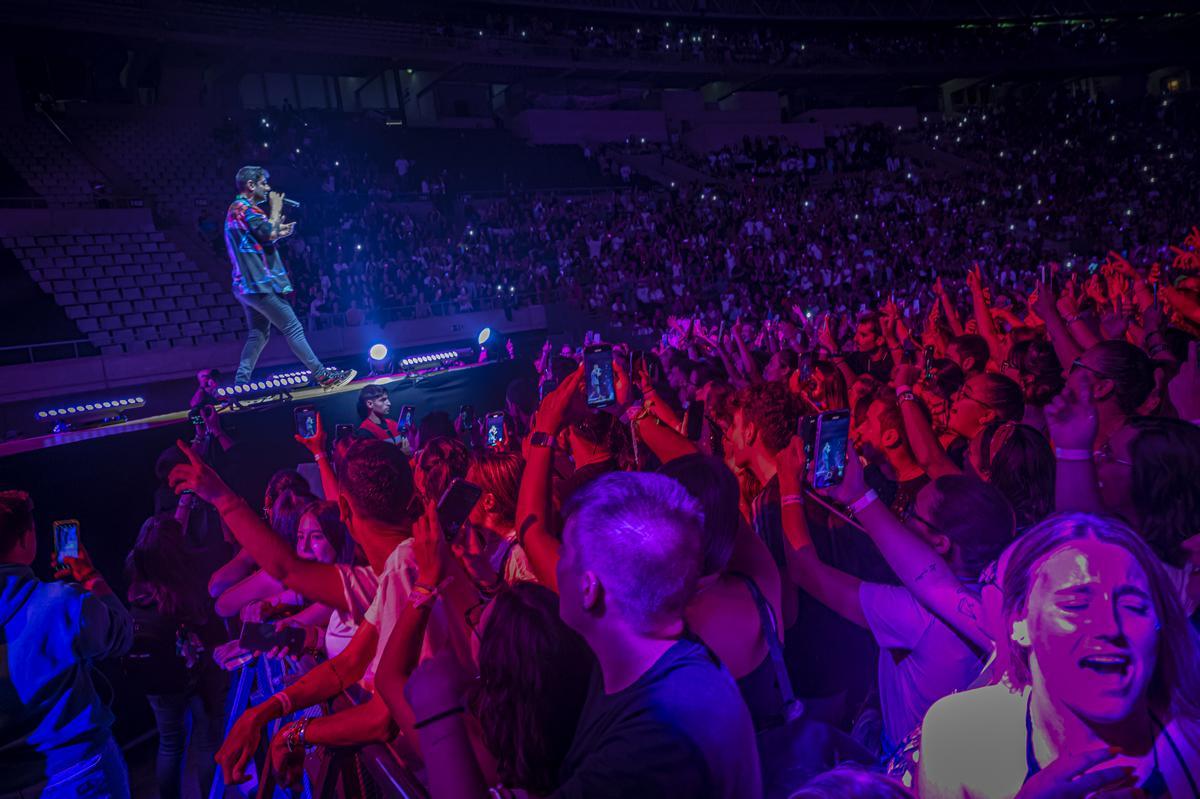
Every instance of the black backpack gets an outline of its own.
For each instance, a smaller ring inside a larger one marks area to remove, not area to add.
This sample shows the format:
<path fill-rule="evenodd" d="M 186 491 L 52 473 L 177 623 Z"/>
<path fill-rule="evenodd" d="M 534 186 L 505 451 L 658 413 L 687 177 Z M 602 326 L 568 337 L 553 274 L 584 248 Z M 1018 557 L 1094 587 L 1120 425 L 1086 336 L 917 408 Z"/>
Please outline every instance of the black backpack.
<path fill-rule="evenodd" d="M 128 653 L 121 658 L 123 670 L 132 683 L 148 695 L 161 695 L 185 693 L 195 688 L 202 660 L 196 654 L 198 639 L 190 625 L 175 622 L 150 611 L 135 607 L 133 643 Z M 189 647 L 191 647 L 191 664 L 189 668 Z"/>

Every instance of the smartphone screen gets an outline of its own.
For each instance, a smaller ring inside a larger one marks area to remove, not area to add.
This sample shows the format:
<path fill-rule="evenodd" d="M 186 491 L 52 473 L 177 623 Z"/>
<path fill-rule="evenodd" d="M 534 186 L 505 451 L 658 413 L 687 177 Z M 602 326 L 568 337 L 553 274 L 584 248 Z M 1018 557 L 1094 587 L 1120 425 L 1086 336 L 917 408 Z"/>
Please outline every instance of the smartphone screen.
<path fill-rule="evenodd" d="M 277 647 L 285 647 L 293 653 L 299 653 L 303 648 L 305 634 L 302 629 L 291 627 L 276 629 L 274 622 L 265 622 L 259 623 L 247 622 L 243 626 L 239 641 L 242 648 L 252 651 L 265 652 Z"/>
<path fill-rule="evenodd" d="M 928 381 L 932 380 L 934 371 L 934 349 L 933 345 L 927 345 L 924 349 L 923 359 L 924 375 L 924 379 Z"/>
<path fill-rule="evenodd" d="M 502 444 L 505 440 L 504 423 L 504 412 L 493 412 L 488 414 L 485 419 L 485 433 L 486 445 L 489 447 L 494 447 Z"/>
<path fill-rule="evenodd" d="M 685 426 L 687 438 L 692 441 L 698 441 L 700 440 L 704 418 L 704 402 L 699 400 L 695 400 L 688 405 L 685 416 L 686 426 Z"/>
<path fill-rule="evenodd" d="M 355 436 L 355 427 L 350 424 L 337 424 L 335 428 L 335 441 L 340 441 Z"/>
<path fill-rule="evenodd" d="M 413 425 L 415 410 L 414 406 L 410 405 L 405 405 L 401 408 L 397 423 L 400 431 L 407 432 Z"/>
<path fill-rule="evenodd" d="M 616 399 L 611 345 L 599 344 L 586 347 L 584 353 L 584 362 L 587 391 L 587 406 L 594 408 L 604 407 L 615 403 Z"/>
<path fill-rule="evenodd" d="M 296 434 L 303 438 L 313 438 L 316 434 L 316 423 L 317 413 L 315 407 L 311 406 L 302 406 L 294 409 L 294 417 Z"/>
<path fill-rule="evenodd" d="M 55 551 L 59 556 L 66 557 L 79 558 L 79 521 L 72 519 L 53 522 Z"/>
<path fill-rule="evenodd" d="M 472 405 L 467 404 L 460 406 L 458 414 L 461 429 L 465 430 L 471 427 L 475 422 L 475 412 Z"/>
<path fill-rule="evenodd" d="M 205 422 L 200 407 L 195 407 L 190 410 L 188 416 L 189 420 L 193 426 L 198 427 L 204 426 Z"/>
<path fill-rule="evenodd" d="M 539 401 L 544 399 L 546 395 L 550 393 L 556 389 L 558 385 L 558 381 L 550 378 L 542 383 L 539 389 Z"/>
<path fill-rule="evenodd" d="M 848 442 L 850 423 L 850 410 L 822 412 L 817 418 L 816 437 L 812 482 L 813 488 L 825 488 L 840 484 L 844 478 L 848 448 Z"/>
<path fill-rule="evenodd" d="M 447 489 L 439 501 L 437 511 L 444 536 L 448 542 L 453 542 L 459 531 L 483 493 L 480 487 L 461 479 L 455 479 Z"/>
<path fill-rule="evenodd" d="M 812 374 L 813 366 L 813 357 L 811 353 L 806 353 L 800 356 L 798 365 L 799 381 L 803 383 L 809 380 Z"/>

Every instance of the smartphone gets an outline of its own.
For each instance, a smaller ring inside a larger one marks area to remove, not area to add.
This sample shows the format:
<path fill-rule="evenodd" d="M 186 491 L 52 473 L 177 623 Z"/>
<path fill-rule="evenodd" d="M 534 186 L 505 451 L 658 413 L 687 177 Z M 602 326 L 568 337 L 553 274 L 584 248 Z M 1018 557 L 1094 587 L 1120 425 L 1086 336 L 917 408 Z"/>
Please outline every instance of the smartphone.
<path fill-rule="evenodd" d="M 54 550 L 61 557 L 79 558 L 79 521 L 74 519 L 67 519 L 53 522 Z"/>
<path fill-rule="evenodd" d="M 812 478 L 812 487 L 817 488 L 826 488 L 840 484 L 844 478 L 847 458 L 850 423 L 850 410 L 844 409 L 820 413 L 817 417 Z"/>
<path fill-rule="evenodd" d="M 188 418 L 192 425 L 196 427 L 203 427 L 205 423 L 200 407 L 196 407 L 189 410 Z"/>
<path fill-rule="evenodd" d="M 284 627 L 278 630 L 274 622 L 264 622 L 258 623 L 248 622 L 243 625 L 239 641 L 240 646 L 244 649 L 252 651 L 265 652 L 277 647 L 286 648 L 293 654 L 299 654 L 303 649 L 305 638 L 305 631 L 299 628 L 291 627 Z"/>
<path fill-rule="evenodd" d="M 558 381 L 554 379 L 549 379 L 542 383 L 539 389 L 539 401 L 543 400 L 545 396 L 555 390 L 558 386 Z"/>
<path fill-rule="evenodd" d="M 923 357 L 924 377 L 925 381 L 931 381 L 933 378 L 934 370 L 935 350 L 933 345 L 927 345 L 924 349 Z"/>
<path fill-rule="evenodd" d="M 800 418 L 797 428 L 797 436 L 801 440 L 805 456 L 805 463 L 811 463 L 812 454 L 815 442 L 817 416 L 814 414 L 809 414 Z"/>
<path fill-rule="evenodd" d="M 400 432 L 406 432 L 413 426 L 415 411 L 415 407 L 411 405 L 405 405 L 401 407 L 397 422 Z"/>
<path fill-rule="evenodd" d="M 437 511 L 442 530 L 447 542 L 453 542 L 459 531 L 483 493 L 480 487 L 461 479 L 455 478 L 438 502 Z"/>
<path fill-rule="evenodd" d="M 801 383 L 807 382 L 811 378 L 813 367 L 813 357 L 812 353 L 806 353 L 800 356 L 798 364 L 798 370 L 799 374 L 798 378 Z"/>
<path fill-rule="evenodd" d="M 695 400 L 688 405 L 685 414 L 685 420 L 686 424 L 685 428 L 687 438 L 692 441 L 699 441 L 701 436 L 702 428 L 704 420 L 704 402 L 699 400 Z"/>
<path fill-rule="evenodd" d="M 298 407 L 294 411 L 294 418 L 296 434 L 303 438 L 313 438 L 316 434 L 317 416 L 317 412 L 314 406 L 309 405 Z"/>
<path fill-rule="evenodd" d="M 504 412 L 497 411 L 488 413 L 485 418 L 485 439 L 487 447 L 495 447 L 505 442 Z"/>
<path fill-rule="evenodd" d="M 354 437 L 355 433 L 355 429 L 354 425 L 348 424 L 337 424 L 335 427 L 335 442 Z"/>
<path fill-rule="evenodd" d="M 458 416 L 460 424 L 460 429 L 465 430 L 469 429 L 475 422 L 475 413 L 473 405 L 465 404 L 459 407 Z"/>
<path fill-rule="evenodd" d="M 599 344 L 585 347 L 584 354 L 587 405 L 592 408 L 599 408 L 614 404 L 616 400 L 614 376 L 612 346 L 607 344 Z"/>

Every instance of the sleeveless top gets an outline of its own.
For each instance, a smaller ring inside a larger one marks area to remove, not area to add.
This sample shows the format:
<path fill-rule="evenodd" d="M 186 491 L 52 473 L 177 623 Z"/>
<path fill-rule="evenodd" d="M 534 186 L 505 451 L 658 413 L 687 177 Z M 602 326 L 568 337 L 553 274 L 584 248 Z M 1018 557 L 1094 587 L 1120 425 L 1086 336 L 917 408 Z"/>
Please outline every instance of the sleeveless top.
<path fill-rule="evenodd" d="M 761 663 L 750 672 L 735 682 L 750 713 L 756 733 L 779 726 L 788 720 L 790 707 L 796 702 L 783 658 L 783 653 L 773 613 L 769 603 L 756 584 L 749 576 L 734 572 L 730 574 L 744 581 L 754 600 L 759 613 L 761 629 L 768 645 L 768 652 Z"/>

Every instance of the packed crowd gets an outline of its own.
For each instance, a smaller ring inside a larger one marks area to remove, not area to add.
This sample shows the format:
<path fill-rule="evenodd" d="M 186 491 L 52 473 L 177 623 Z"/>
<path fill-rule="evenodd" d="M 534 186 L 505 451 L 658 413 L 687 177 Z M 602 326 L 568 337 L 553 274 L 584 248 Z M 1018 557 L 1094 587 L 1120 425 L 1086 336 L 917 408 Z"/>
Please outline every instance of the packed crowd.
<path fill-rule="evenodd" d="M 1188 133 L 1199 120 L 1195 102 L 1181 97 L 1117 103 L 1057 92 L 962 115 L 948 122 L 927 115 L 915 131 L 893 133 L 878 126 L 846 129 L 819 151 L 799 151 L 780 140 L 754 138 L 702 157 L 672 145 L 665 154 L 710 175 L 709 184 L 663 188 L 635 180 L 617 190 L 572 196 L 517 192 L 493 199 L 471 199 L 459 187 L 424 209 L 395 203 L 399 178 L 366 152 L 339 158 L 346 145 L 319 126 L 272 117 L 286 165 L 324 187 L 307 203 L 285 257 L 295 282 L 297 311 L 312 328 L 534 303 L 563 296 L 635 334 L 661 333 L 670 315 L 700 314 L 707 324 L 790 316 L 797 305 L 806 313 L 858 313 L 893 296 L 909 321 L 931 308 L 933 280 L 941 274 L 965 300 L 964 268 L 979 261 L 996 280 L 997 303 L 1020 307 L 1033 289 L 1030 264 L 1055 262 L 1086 280 L 1100 265 L 1096 256 L 1112 249 L 1135 261 L 1170 261 L 1166 241 L 1200 215 L 1191 187 L 1197 179 L 1197 153 Z M 933 162 L 938 152 L 964 159 L 959 167 Z M 901 136 L 936 153 L 897 146 Z M 248 134 L 229 157 L 247 157 Z M 217 219 L 205 226 L 211 239 Z"/>
<path fill-rule="evenodd" d="M 359 423 L 330 435 L 320 415 L 296 436 L 313 463 L 276 474 L 262 499 L 237 492 L 237 448 L 213 406 L 200 403 L 196 439 L 164 452 L 156 467 L 164 487 L 127 560 L 128 595 L 116 598 L 84 550 L 55 559 L 70 584 L 40 582 L 29 568 L 38 547 L 27 494 L 0 494 L 0 618 L 9 651 L 33 652 L 5 676 L 7 688 L 37 698 L 0 720 L 0 731 L 23 748 L 6 780 L 24 790 L 43 780 L 72 795 L 122 796 L 124 770 L 84 664 L 121 654 L 147 694 L 159 728 L 159 793 L 179 796 L 189 708 L 203 787 L 217 765 L 230 784 L 267 774 L 287 786 L 302 780 L 306 752 L 388 742 L 437 799 L 492 796 L 971 797 L 1196 796 L 1200 765 L 1200 536 L 1200 231 L 1192 229 L 1161 264 L 1110 255 L 1087 278 L 1050 264 L 1018 277 L 1035 288 L 1019 307 L 1000 302 L 1007 280 L 977 266 L 966 272 L 960 303 L 955 277 L 931 279 L 932 305 L 916 320 L 889 298 L 874 308 L 712 326 L 696 316 L 673 317 L 654 348 L 544 346 L 527 378 L 515 379 L 497 416 L 431 409 L 393 411 L 387 387 L 370 384 L 359 393 Z M 258 658 L 287 658 L 303 676 L 241 714 L 222 741 L 226 673 Z M 304 714 L 357 684 L 370 698 L 344 711 Z"/>

